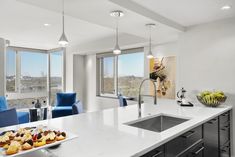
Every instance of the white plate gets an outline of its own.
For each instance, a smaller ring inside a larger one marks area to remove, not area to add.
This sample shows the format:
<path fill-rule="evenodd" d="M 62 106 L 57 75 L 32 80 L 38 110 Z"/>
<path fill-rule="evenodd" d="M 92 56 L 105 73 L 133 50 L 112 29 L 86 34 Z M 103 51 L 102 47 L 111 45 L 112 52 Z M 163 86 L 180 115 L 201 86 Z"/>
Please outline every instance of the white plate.
<path fill-rule="evenodd" d="M 71 140 L 78 137 L 78 136 L 74 134 L 67 131 L 66 132 L 66 137 L 65 139 L 61 141 L 57 141 L 53 143 L 44 145 L 44 146 L 33 148 L 29 150 L 21 150 L 17 153 L 12 155 L 6 155 L 5 153 L 5 149 L 1 148 L 0 149 L 0 157 L 13 157 L 26 154 L 31 153 L 38 150 L 43 149 L 57 145 Z M 54 130 L 59 130 L 57 129 L 51 129 Z"/>

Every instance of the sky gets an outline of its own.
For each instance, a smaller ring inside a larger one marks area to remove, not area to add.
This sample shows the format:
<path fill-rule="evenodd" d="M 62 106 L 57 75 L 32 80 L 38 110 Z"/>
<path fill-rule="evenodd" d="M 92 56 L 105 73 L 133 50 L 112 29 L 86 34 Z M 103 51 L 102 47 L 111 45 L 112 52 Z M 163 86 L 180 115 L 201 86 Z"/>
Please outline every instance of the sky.
<path fill-rule="evenodd" d="M 20 52 L 21 60 L 21 75 L 25 76 L 38 77 L 43 76 L 47 76 L 47 54 L 40 53 L 36 53 Z M 51 55 L 51 76 L 62 76 L 62 61 L 61 52 L 56 52 Z M 6 66 L 7 71 L 7 75 L 10 76 L 15 75 L 15 70 L 16 64 L 15 59 L 16 61 L 16 56 L 13 50 L 8 50 L 7 55 L 7 68 Z"/>
<path fill-rule="evenodd" d="M 138 52 L 140 53 L 133 53 L 129 54 L 121 55 L 118 56 L 118 75 L 119 77 L 126 76 L 135 75 L 133 76 L 143 77 L 144 75 L 144 53 L 142 52 Z M 104 75 L 109 77 L 113 76 L 113 57 L 106 57 L 108 58 L 104 58 Z"/>

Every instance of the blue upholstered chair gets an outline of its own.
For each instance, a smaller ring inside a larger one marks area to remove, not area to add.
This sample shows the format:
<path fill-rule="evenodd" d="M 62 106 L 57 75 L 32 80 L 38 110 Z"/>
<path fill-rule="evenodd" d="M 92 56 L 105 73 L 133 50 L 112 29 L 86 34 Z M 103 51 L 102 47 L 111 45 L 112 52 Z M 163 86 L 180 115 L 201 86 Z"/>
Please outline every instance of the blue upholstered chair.
<path fill-rule="evenodd" d="M 26 123 L 30 122 L 29 121 L 29 112 L 17 112 L 17 116 L 18 118 L 19 124 Z M 5 97 L 4 96 L 0 96 L 0 111 L 3 111 L 8 109 L 8 104 Z"/>
<path fill-rule="evenodd" d="M 15 125 L 19 124 L 19 123 L 16 110 L 15 108 L 11 108 L 13 109 L 9 109 L 0 111 L 0 128 L 3 127 L 12 126 L 10 125 Z"/>
<path fill-rule="evenodd" d="M 72 105 L 72 111 L 73 115 L 76 114 L 84 113 L 83 112 L 83 106 L 81 102 L 82 101 L 78 101 Z"/>
<path fill-rule="evenodd" d="M 73 107 L 72 107 L 76 102 L 77 104 L 76 99 L 76 93 L 57 93 L 56 98 L 56 102 L 55 106 L 52 111 L 52 118 L 62 117 L 64 116 L 68 116 L 73 114 Z"/>
<path fill-rule="evenodd" d="M 124 107 L 127 106 L 127 102 L 125 98 L 120 94 L 118 97 L 119 101 L 119 103 L 120 107 Z"/>

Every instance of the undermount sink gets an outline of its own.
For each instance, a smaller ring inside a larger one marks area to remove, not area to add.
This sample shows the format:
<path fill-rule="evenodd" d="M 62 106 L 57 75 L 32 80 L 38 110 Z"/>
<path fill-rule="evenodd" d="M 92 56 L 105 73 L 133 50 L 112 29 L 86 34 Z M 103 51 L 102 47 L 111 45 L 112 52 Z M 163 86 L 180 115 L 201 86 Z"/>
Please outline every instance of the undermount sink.
<path fill-rule="evenodd" d="M 189 120 L 190 119 L 187 119 L 175 117 L 164 115 L 158 115 L 153 117 L 141 119 L 133 122 L 129 122 L 125 124 L 127 125 L 139 128 L 148 130 L 156 132 L 161 132 L 166 130 L 170 128 L 180 124 Z"/>

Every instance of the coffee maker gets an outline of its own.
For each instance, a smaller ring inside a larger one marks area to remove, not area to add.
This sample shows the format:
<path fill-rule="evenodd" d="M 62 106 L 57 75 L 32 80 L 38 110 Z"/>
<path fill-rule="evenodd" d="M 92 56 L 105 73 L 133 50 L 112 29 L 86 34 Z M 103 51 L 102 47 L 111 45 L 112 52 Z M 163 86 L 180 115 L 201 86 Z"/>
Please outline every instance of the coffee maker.
<path fill-rule="evenodd" d="M 191 102 L 187 101 L 186 97 L 185 96 L 186 91 L 187 92 L 184 88 L 180 88 L 182 89 L 178 91 L 177 94 L 177 99 L 178 97 L 177 103 L 181 105 L 182 106 L 189 106 L 190 107 L 191 106 L 192 108 L 193 104 Z"/>

